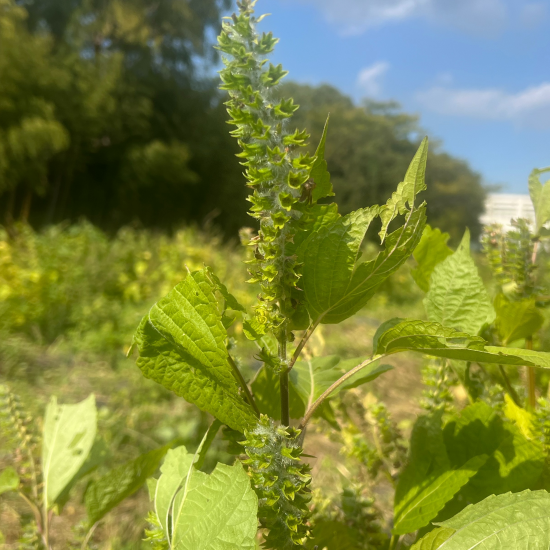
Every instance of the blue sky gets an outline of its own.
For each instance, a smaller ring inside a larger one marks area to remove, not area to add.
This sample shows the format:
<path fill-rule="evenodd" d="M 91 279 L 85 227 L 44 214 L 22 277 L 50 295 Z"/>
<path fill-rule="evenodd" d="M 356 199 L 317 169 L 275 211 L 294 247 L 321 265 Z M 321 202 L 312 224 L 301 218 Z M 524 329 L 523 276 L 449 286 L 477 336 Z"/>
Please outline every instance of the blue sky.
<path fill-rule="evenodd" d="M 271 30 L 281 39 L 272 60 L 289 70 L 291 79 L 310 84 L 331 83 L 359 102 L 365 97 L 398 101 L 405 111 L 418 114 L 422 125 L 430 137 L 443 140 L 443 150 L 468 161 L 473 168 L 481 173 L 486 184 L 500 184 L 503 192 L 527 193 L 527 175 L 532 168 L 550 165 L 550 1 L 510 0 L 258 0 L 257 11 L 273 14 L 261 24 L 261 30 Z"/>

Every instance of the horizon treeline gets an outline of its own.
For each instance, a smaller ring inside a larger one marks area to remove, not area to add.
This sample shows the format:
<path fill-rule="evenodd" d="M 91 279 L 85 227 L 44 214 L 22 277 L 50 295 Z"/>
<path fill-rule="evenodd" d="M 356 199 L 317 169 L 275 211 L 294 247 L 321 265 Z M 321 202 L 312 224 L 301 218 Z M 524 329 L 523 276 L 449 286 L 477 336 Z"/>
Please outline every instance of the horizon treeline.
<path fill-rule="evenodd" d="M 254 226 L 254 221 L 247 216 L 245 198 L 248 193 L 242 171 L 233 158 L 239 149 L 227 132 L 224 96 L 217 88 L 216 59 L 210 47 L 226 10 L 232 6 L 230 0 L 167 0 L 161 3 L 145 0 L 30 0 L 23 4 L 12 0 L 0 0 L 0 223 L 8 226 L 15 220 L 29 221 L 36 229 L 52 223 L 85 218 L 110 233 L 127 224 L 168 231 L 188 223 L 215 225 L 232 237 L 242 225 Z M 402 112 L 398 104 L 369 102 L 359 105 L 330 85 L 313 87 L 291 82 L 281 85 L 281 94 L 292 96 L 301 107 L 294 118 L 297 125 L 312 130 L 312 145 L 319 141 L 327 112 L 331 112 L 327 155 L 342 213 L 386 200 L 402 176 L 423 134 L 418 117 Z M 435 148 L 429 159 L 427 209 L 431 224 L 449 232 L 455 243 L 468 226 L 476 239 L 486 191 L 480 176 L 466 163 Z"/>

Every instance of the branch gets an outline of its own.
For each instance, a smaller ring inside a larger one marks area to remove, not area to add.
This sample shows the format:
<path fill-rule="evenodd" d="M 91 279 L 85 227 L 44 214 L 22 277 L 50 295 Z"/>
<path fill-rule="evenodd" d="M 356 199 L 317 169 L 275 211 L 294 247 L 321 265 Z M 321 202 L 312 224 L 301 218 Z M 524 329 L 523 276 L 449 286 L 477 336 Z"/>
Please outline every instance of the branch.
<path fill-rule="evenodd" d="M 231 356 L 228 351 L 228 359 L 231 366 L 234 374 L 245 394 L 246 399 L 252 407 L 259 418 L 260 412 L 256 404 L 251 392 L 238 367 L 235 362 Z"/>
<path fill-rule="evenodd" d="M 350 370 L 328 388 L 313 404 L 306 413 L 300 425 L 300 429 L 304 429 L 308 423 L 315 411 L 331 393 L 335 390 L 350 378 L 367 366 L 381 359 L 384 355 L 377 355 L 372 358 L 367 360 Z"/>

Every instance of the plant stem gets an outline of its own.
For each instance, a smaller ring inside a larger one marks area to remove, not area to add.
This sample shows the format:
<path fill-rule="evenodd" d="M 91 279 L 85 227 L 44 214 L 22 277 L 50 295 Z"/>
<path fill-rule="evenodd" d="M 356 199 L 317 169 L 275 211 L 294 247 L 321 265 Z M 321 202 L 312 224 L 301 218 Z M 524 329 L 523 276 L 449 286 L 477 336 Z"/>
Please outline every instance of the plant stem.
<path fill-rule="evenodd" d="M 280 374 L 280 385 L 281 407 L 281 424 L 285 426 L 290 426 L 289 397 L 289 375 L 288 375 L 290 368 L 288 368 Z M 279 340 L 279 357 L 283 365 L 285 365 L 287 357 L 286 342 L 286 336 L 284 333 Z"/>
<path fill-rule="evenodd" d="M 509 379 L 503 366 L 499 364 L 498 366 L 508 393 L 517 406 L 522 407 L 521 402 L 517 393 L 512 386 Z"/>
<path fill-rule="evenodd" d="M 254 410 L 257 416 L 260 417 L 260 412 L 256 404 L 251 392 L 238 367 L 233 359 L 228 352 L 228 358 L 234 374 L 236 378 L 244 392 L 247 400 Z"/>
<path fill-rule="evenodd" d="M 531 366 L 527 366 L 528 400 L 528 408 L 533 411 L 536 407 L 536 387 L 535 368 Z M 525 345 L 526 349 L 533 350 L 533 342 L 532 337 L 526 338 L 526 343 Z"/>
<path fill-rule="evenodd" d="M 331 393 L 351 377 L 364 368 L 376 361 L 380 360 L 383 356 L 379 355 L 367 360 L 350 370 L 328 388 L 313 404 L 306 413 L 299 428 L 304 429 L 307 424 L 316 410 Z"/>

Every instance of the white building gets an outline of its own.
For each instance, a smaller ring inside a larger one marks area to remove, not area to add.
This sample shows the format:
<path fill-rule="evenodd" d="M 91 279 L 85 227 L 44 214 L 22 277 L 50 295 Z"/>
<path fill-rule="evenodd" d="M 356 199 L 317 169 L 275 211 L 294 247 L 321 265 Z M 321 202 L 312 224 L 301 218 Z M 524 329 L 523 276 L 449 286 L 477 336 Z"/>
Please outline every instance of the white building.
<path fill-rule="evenodd" d="M 534 225 L 535 219 L 534 208 L 529 195 L 511 194 L 489 194 L 486 200 L 485 207 L 485 213 L 481 216 L 480 220 L 483 225 L 487 225 L 495 223 L 501 224 L 506 231 L 512 229 L 511 222 L 512 219 L 522 218 L 530 220 Z"/>

